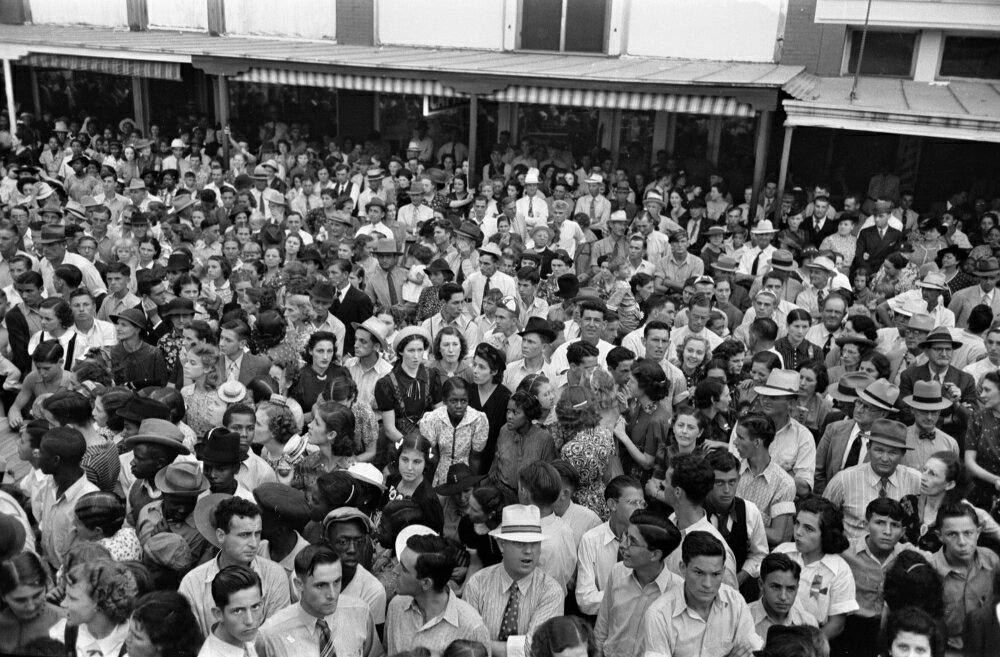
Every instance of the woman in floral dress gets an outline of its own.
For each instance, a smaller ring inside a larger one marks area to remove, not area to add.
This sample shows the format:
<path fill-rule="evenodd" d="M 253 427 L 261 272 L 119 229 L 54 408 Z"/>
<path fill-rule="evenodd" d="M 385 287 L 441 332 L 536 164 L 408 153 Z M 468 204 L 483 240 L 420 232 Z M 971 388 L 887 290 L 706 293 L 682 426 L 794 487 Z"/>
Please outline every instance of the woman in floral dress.
<path fill-rule="evenodd" d="M 599 426 L 599 418 L 587 390 L 583 387 L 573 386 L 564 391 L 557 405 L 556 410 L 562 435 L 568 437 L 560 450 L 560 457 L 574 466 L 580 475 L 580 486 L 575 494 L 576 502 L 595 512 L 605 521 L 609 516 L 604 499 L 607 469 L 615 450 L 614 438 L 608 429 Z"/>

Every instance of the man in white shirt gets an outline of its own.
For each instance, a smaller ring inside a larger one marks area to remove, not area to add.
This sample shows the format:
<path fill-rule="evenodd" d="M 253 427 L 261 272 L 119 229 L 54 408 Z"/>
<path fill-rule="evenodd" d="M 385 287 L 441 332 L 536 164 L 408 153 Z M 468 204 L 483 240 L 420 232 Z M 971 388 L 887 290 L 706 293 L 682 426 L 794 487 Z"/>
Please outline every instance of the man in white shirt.
<path fill-rule="evenodd" d="M 582 213 L 590 216 L 590 229 L 605 231 L 611 214 L 611 201 L 602 195 L 604 180 L 602 175 L 595 173 L 586 178 L 583 183 L 587 185 L 588 193 L 578 199 L 573 214 Z"/>
<path fill-rule="evenodd" d="M 620 476 L 615 478 L 606 486 L 604 495 L 609 513 L 609 520 L 584 534 L 578 549 L 578 568 L 575 595 L 580 612 L 589 615 L 596 615 L 600 607 L 612 568 L 619 559 L 619 554 L 622 549 L 621 539 L 628 528 L 631 515 L 644 506 L 644 496 L 641 483 L 632 477 Z"/>
<path fill-rule="evenodd" d="M 467 277 L 463 287 L 466 297 L 469 312 L 478 317 L 482 311 L 482 302 L 486 289 L 497 289 L 501 291 L 504 297 L 515 297 L 517 293 L 516 283 L 512 277 L 498 270 L 498 266 L 503 256 L 500 247 L 494 243 L 486 243 L 479 250 L 479 271 L 473 273 Z"/>
<path fill-rule="evenodd" d="M 518 475 L 518 497 L 521 504 L 538 506 L 541 522 L 541 530 L 546 539 L 542 543 L 538 567 L 558 582 L 565 592 L 576 570 L 576 543 L 572 529 L 566 521 L 555 514 L 553 507 L 559 496 L 562 484 L 559 472 L 551 463 L 536 461 L 521 468 Z"/>
<path fill-rule="evenodd" d="M 587 241 L 580 225 L 568 217 L 572 207 L 571 203 L 566 200 L 557 200 L 552 203 L 552 227 L 557 236 L 557 240 L 552 246 L 553 250 L 565 250 L 572 259 L 575 255 L 576 249 Z"/>
<path fill-rule="evenodd" d="M 211 591 L 213 605 L 211 609 L 212 618 L 215 622 L 197 657 L 253 657 L 257 655 L 255 645 L 259 628 L 264 618 L 262 611 L 263 603 L 263 593 L 260 577 L 251 569 L 243 566 L 233 565 L 220 570 L 212 580 Z"/>
<path fill-rule="evenodd" d="M 74 316 L 75 327 L 78 340 L 82 340 L 87 344 L 82 348 L 77 345 L 75 352 L 82 357 L 91 349 L 99 349 L 117 344 L 117 335 L 114 325 L 109 322 L 97 319 L 95 315 L 95 304 L 93 296 L 85 288 L 81 287 L 71 292 L 69 300 Z"/>
<path fill-rule="evenodd" d="M 52 225 L 46 225 L 42 228 L 40 241 L 44 258 L 40 263 L 40 272 L 43 278 L 45 290 L 49 296 L 57 296 L 54 278 L 54 269 L 60 265 L 65 264 L 73 265 L 80 269 L 83 276 L 83 283 L 95 298 L 106 294 L 107 289 L 99 273 L 93 264 L 85 258 L 77 254 L 68 252 L 65 247 L 67 239 L 64 226 Z"/>
<path fill-rule="evenodd" d="M 598 360 L 599 365 L 605 363 L 607 355 L 614 346 L 601 338 L 605 327 L 605 308 L 599 300 L 587 298 L 579 302 L 580 314 L 580 341 L 586 342 L 596 347 L 599 353 Z M 560 375 L 570 368 L 567 356 L 567 351 L 571 342 L 563 342 L 552 354 L 550 363 L 553 369 Z"/>
<path fill-rule="evenodd" d="M 409 234 L 416 235 L 421 225 L 427 221 L 433 220 L 434 216 L 433 210 L 424 203 L 424 195 L 422 190 L 418 187 L 412 187 L 409 191 L 410 203 L 399 208 L 397 212 L 397 221 L 405 227 Z M 485 210 L 485 198 L 481 203 Z M 478 198 L 474 203 L 478 203 Z"/>
<path fill-rule="evenodd" d="M 751 231 L 752 240 L 754 244 L 753 248 L 746 251 L 740 260 L 737 270 L 737 274 L 744 279 L 752 279 L 764 273 L 769 268 L 772 255 L 776 250 L 771 242 L 777 231 L 768 220 L 762 220 Z"/>
<path fill-rule="evenodd" d="M 531 167 L 525 177 L 525 187 L 523 196 L 516 201 L 517 215 L 523 217 L 528 231 L 538 226 L 545 225 L 548 221 L 549 210 L 546 198 L 538 189 L 539 181 L 539 171 Z"/>

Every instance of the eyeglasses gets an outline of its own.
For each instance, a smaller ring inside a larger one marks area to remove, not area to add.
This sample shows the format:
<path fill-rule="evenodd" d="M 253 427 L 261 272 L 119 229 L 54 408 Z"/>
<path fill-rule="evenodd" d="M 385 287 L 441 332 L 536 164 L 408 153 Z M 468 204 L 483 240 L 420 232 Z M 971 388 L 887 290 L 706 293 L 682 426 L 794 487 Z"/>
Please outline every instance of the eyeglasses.
<path fill-rule="evenodd" d="M 626 532 L 621 538 L 620 542 L 622 546 L 627 548 L 632 547 L 643 548 L 648 549 L 648 546 L 637 542 Z"/>

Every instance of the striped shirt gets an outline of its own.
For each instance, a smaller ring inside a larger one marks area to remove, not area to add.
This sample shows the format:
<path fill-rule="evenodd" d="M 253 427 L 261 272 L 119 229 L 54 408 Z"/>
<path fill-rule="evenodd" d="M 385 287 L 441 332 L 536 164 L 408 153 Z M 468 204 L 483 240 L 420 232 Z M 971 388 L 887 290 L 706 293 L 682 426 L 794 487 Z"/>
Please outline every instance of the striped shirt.
<path fill-rule="evenodd" d="M 565 595 L 561 586 L 551 577 L 536 567 L 532 573 L 516 582 L 520 595 L 518 619 L 518 632 L 507 639 L 507 657 L 524 657 L 529 653 L 527 643 L 538 627 L 551 618 L 563 615 Z M 491 639 L 499 636 L 505 609 L 509 599 L 511 585 L 515 583 L 501 563 L 478 571 L 467 581 L 464 598 L 482 617 Z"/>
<path fill-rule="evenodd" d="M 850 539 L 861 537 L 867 532 L 866 509 L 869 503 L 880 496 L 881 478 L 872 468 L 869 462 L 850 467 L 836 474 L 825 489 L 823 495 L 843 510 L 845 531 Z M 921 476 L 917 470 L 900 464 L 893 473 L 887 477 L 886 496 L 895 500 L 900 500 L 905 496 L 919 494 Z"/>
<path fill-rule="evenodd" d="M 794 502 L 796 491 L 794 480 L 775 463 L 772 459 L 761 473 L 755 474 L 745 458 L 741 463 L 736 495 L 755 504 L 759 510 L 765 525 L 769 525 L 773 517 L 795 513 L 795 506 Z"/>
<path fill-rule="evenodd" d="M 445 610 L 438 616 L 424 623 L 423 613 L 410 596 L 396 595 L 389 604 L 385 628 L 385 641 L 388 655 L 393 655 L 419 647 L 428 649 L 433 657 L 439 657 L 452 641 L 463 639 L 479 642 L 488 647 L 490 643 L 490 637 L 481 617 L 468 603 L 456 597 L 453 592 L 449 592 L 449 597 Z"/>
<path fill-rule="evenodd" d="M 683 580 L 668 569 L 664 567 L 654 581 L 644 586 L 640 585 L 632 570 L 620 562 L 613 564 L 606 584 L 607 588 L 600 605 L 595 626 L 595 638 L 605 657 L 639 657 L 643 652 L 640 632 L 642 621 L 649 606 L 669 590 L 683 587 Z"/>

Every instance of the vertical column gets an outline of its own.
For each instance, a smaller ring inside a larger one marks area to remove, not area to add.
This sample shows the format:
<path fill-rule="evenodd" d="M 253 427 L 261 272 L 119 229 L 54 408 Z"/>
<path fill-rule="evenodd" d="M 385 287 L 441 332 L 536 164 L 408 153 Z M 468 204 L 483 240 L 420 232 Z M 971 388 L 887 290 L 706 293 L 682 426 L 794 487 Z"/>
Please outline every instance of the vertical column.
<path fill-rule="evenodd" d="M 213 78 L 216 94 L 216 119 L 221 127 L 222 131 L 221 139 L 224 165 L 228 167 L 230 159 L 230 142 L 227 130 L 230 118 L 229 111 L 229 102 L 228 79 L 225 75 L 217 75 Z"/>
<path fill-rule="evenodd" d="M 654 121 L 652 145 L 649 163 L 651 167 L 656 161 L 656 151 L 667 148 L 667 138 L 669 127 L 669 113 L 665 111 L 656 111 L 654 117 Z"/>
<path fill-rule="evenodd" d="M 32 92 L 33 105 L 36 116 L 41 116 L 42 109 L 41 105 L 39 84 L 38 80 L 37 69 L 30 67 L 30 77 Z"/>
<path fill-rule="evenodd" d="M 136 122 L 142 131 L 144 135 L 148 135 L 151 118 L 150 114 L 149 91 L 148 81 L 144 78 L 132 76 L 132 85 L 134 112 Z"/>
<path fill-rule="evenodd" d="M 721 147 L 721 138 L 723 117 L 710 117 L 707 138 L 707 157 L 714 167 L 718 165 L 719 156 Z"/>
<path fill-rule="evenodd" d="M 769 110 L 763 110 L 758 113 L 757 120 L 757 137 L 755 149 L 755 161 L 752 194 L 750 202 L 750 217 L 755 217 L 759 194 L 763 186 L 766 173 L 769 139 L 773 112 Z M 779 198 L 782 190 L 779 186 Z"/>
<path fill-rule="evenodd" d="M 786 125 L 779 168 L 778 187 L 778 192 L 779 198 L 784 192 L 787 179 L 787 174 L 794 128 Z M 755 199 L 750 207 L 755 207 L 756 201 Z M 755 187 L 754 193 L 756 198 L 757 190 Z"/>
<path fill-rule="evenodd" d="M 146 0 L 126 0 L 127 20 L 130 31 L 144 31 L 148 29 L 148 12 Z"/>
<path fill-rule="evenodd" d="M 13 133 L 16 128 L 17 117 L 16 108 L 13 91 L 13 77 L 11 59 L 3 59 L 3 69 L 6 100 L 11 132 Z"/>
<path fill-rule="evenodd" d="M 470 97 L 470 111 L 469 128 L 468 151 L 469 169 L 467 185 L 467 190 L 474 190 L 477 183 L 477 174 L 476 161 L 478 126 L 478 94 L 473 93 Z M 456 163 L 456 169 L 461 169 L 461 162 Z"/>

